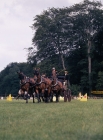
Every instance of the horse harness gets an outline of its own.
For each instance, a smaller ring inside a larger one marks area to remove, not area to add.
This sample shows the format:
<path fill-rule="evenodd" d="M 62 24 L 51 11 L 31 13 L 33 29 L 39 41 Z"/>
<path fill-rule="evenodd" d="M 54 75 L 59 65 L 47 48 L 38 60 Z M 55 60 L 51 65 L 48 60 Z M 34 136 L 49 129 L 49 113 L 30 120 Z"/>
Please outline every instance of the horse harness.
<path fill-rule="evenodd" d="M 56 85 L 61 86 L 58 84 L 58 80 L 56 78 L 56 82 L 53 86 L 52 84 L 52 87 L 58 86 Z M 54 81 L 53 79 L 52 81 Z"/>
<path fill-rule="evenodd" d="M 29 77 L 27 77 L 23 80 L 25 81 L 20 80 L 20 85 L 21 87 L 25 85 L 27 83 L 33 84 L 33 86 L 31 86 L 31 88 L 35 86 L 36 84 L 35 82 L 35 84 L 32 82 L 31 82 Z"/>
<path fill-rule="evenodd" d="M 35 81 L 37 82 L 34 84 L 38 85 L 43 84 L 41 83 L 47 84 L 44 78 L 44 77 L 41 76 L 41 78 L 40 82 Z"/>

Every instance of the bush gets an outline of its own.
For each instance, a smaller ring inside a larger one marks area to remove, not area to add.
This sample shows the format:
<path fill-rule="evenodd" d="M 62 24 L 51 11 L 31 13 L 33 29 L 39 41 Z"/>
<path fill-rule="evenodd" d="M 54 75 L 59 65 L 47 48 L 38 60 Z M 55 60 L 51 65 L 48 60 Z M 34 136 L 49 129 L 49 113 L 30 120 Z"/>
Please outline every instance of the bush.
<path fill-rule="evenodd" d="M 78 85 L 71 85 L 71 87 L 72 95 L 73 95 L 77 96 L 80 91 L 80 88 L 82 88 Z"/>

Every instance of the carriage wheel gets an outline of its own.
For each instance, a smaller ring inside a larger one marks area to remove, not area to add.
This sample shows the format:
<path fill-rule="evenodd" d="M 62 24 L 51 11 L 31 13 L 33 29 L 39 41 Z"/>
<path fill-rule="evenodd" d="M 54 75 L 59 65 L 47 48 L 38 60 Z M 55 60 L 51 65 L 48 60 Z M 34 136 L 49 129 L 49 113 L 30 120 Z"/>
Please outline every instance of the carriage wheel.
<path fill-rule="evenodd" d="M 68 102 L 66 101 L 70 102 L 71 100 L 71 93 L 68 89 L 64 91 L 64 102 Z"/>
<path fill-rule="evenodd" d="M 67 91 L 65 89 L 64 94 L 64 102 L 67 102 Z"/>
<path fill-rule="evenodd" d="M 68 88 L 66 92 L 67 92 L 68 103 L 69 102 L 71 101 L 71 92 Z"/>

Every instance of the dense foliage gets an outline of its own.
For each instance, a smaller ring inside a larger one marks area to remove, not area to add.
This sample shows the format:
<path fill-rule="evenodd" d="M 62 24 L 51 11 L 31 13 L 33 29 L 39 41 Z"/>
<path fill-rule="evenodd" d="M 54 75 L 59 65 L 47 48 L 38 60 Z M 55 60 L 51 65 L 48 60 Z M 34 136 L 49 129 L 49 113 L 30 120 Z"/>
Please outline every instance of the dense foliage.
<path fill-rule="evenodd" d="M 67 68 L 69 72 L 70 78 L 70 82 L 73 84 L 77 84 L 81 86 L 81 90 L 83 91 L 87 91 L 93 87 L 94 90 L 97 86 L 96 87 L 98 75 L 97 73 L 101 70 L 99 66 L 102 61 L 101 57 L 102 55 L 102 35 L 103 15 L 103 11 L 101 2 L 95 1 L 84 0 L 84 1 L 78 4 L 76 4 L 70 7 L 62 8 L 63 9 L 59 8 L 57 9 L 53 8 L 43 11 L 42 15 L 37 15 L 34 19 L 34 24 L 32 25 L 32 29 L 35 30 L 35 33 L 32 40 L 34 46 L 32 49 L 31 47 L 32 53 L 29 52 L 30 57 L 27 58 L 29 59 L 38 61 L 36 62 L 41 62 L 41 64 L 48 61 L 48 66 L 50 67 L 52 65 L 56 66 L 57 70 L 59 69 L 59 70 Z M 51 61 L 56 57 L 55 61 Z M 35 60 L 34 58 L 35 55 Z"/>
<path fill-rule="evenodd" d="M 32 70 L 32 66 L 27 63 L 10 63 L 5 69 L 0 72 L 0 96 L 6 96 L 10 94 L 15 95 L 13 96 L 17 96 L 18 92 L 18 91 L 20 88 L 20 83 L 17 73 L 17 71 L 21 70 L 22 71 L 28 76 L 31 77 L 29 76 L 33 76 L 32 73 L 33 73 Z"/>

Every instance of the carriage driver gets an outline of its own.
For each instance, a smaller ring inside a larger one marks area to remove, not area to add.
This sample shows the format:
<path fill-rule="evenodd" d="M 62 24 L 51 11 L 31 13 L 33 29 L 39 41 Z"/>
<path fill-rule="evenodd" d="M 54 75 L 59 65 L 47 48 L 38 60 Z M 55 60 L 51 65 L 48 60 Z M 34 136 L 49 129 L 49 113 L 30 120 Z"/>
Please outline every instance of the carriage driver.
<path fill-rule="evenodd" d="M 52 78 L 53 80 L 57 78 L 57 73 L 56 75 L 57 72 L 53 66 L 52 71 Z"/>

